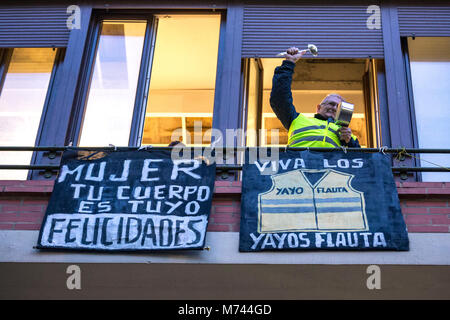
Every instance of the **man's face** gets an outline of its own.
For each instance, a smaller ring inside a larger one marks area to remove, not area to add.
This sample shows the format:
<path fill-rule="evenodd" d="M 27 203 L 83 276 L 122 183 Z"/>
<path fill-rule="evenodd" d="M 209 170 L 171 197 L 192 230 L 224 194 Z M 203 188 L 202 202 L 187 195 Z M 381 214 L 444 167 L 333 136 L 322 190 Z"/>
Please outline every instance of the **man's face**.
<path fill-rule="evenodd" d="M 332 97 L 327 97 L 321 104 L 317 106 L 317 113 L 322 115 L 323 117 L 328 118 L 334 118 L 336 114 L 337 107 L 341 101 L 342 100 L 337 97 L 331 96 Z"/>

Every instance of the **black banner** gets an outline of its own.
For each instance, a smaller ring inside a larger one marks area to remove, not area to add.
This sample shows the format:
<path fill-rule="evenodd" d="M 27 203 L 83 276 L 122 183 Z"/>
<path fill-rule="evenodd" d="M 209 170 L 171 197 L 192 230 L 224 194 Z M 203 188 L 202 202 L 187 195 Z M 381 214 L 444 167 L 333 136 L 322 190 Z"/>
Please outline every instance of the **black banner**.
<path fill-rule="evenodd" d="M 215 164 L 209 165 L 201 158 L 171 160 L 171 151 L 152 151 L 112 152 L 96 159 L 89 157 L 78 159 L 79 155 L 74 150 L 64 153 L 60 169 L 41 229 L 37 248 L 44 248 L 113 251 L 126 250 L 153 250 L 198 249 L 204 247 L 205 237 L 211 206 L 215 175 Z"/>
<path fill-rule="evenodd" d="M 390 157 L 381 153 L 345 152 L 328 152 L 298 151 L 280 152 L 278 159 L 259 159 L 251 161 L 247 152 L 243 173 L 240 234 L 240 251 L 285 250 L 409 250 L 409 242 L 406 228 L 401 211 L 396 187 L 391 170 Z"/>

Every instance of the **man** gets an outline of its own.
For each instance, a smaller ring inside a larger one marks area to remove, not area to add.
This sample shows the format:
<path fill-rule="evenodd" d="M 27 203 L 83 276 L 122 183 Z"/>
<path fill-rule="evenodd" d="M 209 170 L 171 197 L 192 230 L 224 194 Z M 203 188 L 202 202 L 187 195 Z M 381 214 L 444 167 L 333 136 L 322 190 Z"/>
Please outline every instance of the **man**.
<path fill-rule="evenodd" d="M 352 133 L 350 128 L 337 126 L 334 122 L 337 106 L 343 99 L 339 94 L 328 94 L 317 107 L 317 112 L 313 118 L 308 118 L 297 112 L 293 103 L 291 88 L 292 76 L 296 62 L 307 52 L 307 50 L 299 51 L 298 48 L 292 47 L 288 49 L 282 65 L 276 68 L 274 73 L 272 90 L 270 98 L 270 104 L 275 113 L 283 125 L 289 132 L 288 146 L 293 147 L 339 147 L 344 146 L 349 147 L 360 148 L 359 140 Z"/>

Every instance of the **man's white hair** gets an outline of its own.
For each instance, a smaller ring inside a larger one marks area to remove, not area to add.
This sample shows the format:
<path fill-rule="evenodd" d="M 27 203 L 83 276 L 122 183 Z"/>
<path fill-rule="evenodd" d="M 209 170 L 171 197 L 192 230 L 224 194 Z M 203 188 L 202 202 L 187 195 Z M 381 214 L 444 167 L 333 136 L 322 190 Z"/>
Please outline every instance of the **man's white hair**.
<path fill-rule="evenodd" d="M 344 101 L 343 97 L 340 95 L 336 93 L 332 93 L 328 94 L 321 102 L 320 105 L 324 104 L 327 100 L 328 98 L 333 97 L 340 99 L 342 101 Z"/>

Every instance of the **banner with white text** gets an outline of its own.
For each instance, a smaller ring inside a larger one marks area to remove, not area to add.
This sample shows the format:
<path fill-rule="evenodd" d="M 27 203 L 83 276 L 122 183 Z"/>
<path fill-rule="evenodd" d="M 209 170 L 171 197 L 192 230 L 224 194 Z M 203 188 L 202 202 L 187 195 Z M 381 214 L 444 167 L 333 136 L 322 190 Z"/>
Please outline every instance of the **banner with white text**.
<path fill-rule="evenodd" d="M 215 175 L 215 164 L 208 165 L 200 158 L 171 160 L 171 151 L 117 151 L 95 156 L 80 157 L 78 152 L 70 150 L 64 153 L 60 169 L 40 232 L 37 248 L 114 251 L 123 251 L 193 249 L 200 249 L 204 247 L 206 232 L 211 206 Z"/>
<path fill-rule="evenodd" d="M 409 250 L 408 235 L 401 211 L 396 186 L 393 177 L 390 162 L 390 156 L 380 153 L 346 152 L 342 151 L 330 152 L 298 151 L 288 150 L 280 153 L 277 161 L 259 159 L 250 161 L 248 152 L 244 166 L 241 208 L 240 241 L 239 251 L 245 252 L 271 250 L 396 250 L 405 251 Z"/>

